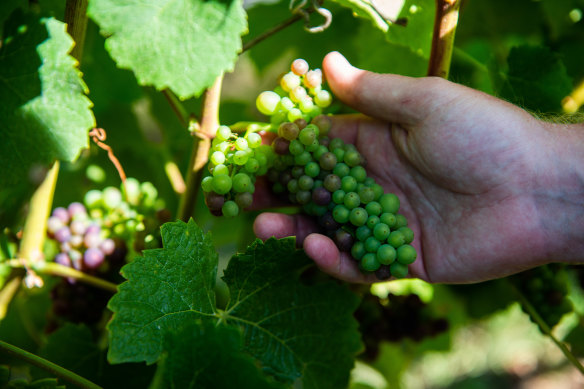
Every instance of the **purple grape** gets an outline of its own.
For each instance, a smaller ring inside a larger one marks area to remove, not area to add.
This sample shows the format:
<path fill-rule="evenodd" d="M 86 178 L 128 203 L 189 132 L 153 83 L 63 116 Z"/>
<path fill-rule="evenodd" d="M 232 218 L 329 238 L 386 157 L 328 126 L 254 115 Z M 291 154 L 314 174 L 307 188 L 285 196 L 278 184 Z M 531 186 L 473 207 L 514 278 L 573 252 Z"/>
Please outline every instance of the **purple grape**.
<path fill-rule="evenodd" d="M 66 227 L 62 227 L 55 232 L 54 235 L 55 239 L 60 243 L 64 243 L 69 241 L 71 237 L 71 232 L 69 228 L 70 227 L 64 226 Z"/>
<path fill-rule="evenodd" d="M 85 234 L 100 234 L 101 232 L 101 227 L 100 225 L 95 223 L 92 223 L 88 225 L 86 229 Z"/>
<path fill-rule="evenodd" d="M 60 252 L 62 253 L 58 253 L 55 257 L 55 261 L 56 263 L 64 266 L 71 267 L 71 261 L 69 257 L 66 253 Z"/>
<path fill-rule="evenodd" d="M 69 213 L 66 208 L 60 207 L 58 207 L 53 210 L 52 216 L 57 218 L 61 220 L 64 224 L 68 223 L 70 219 Z"/>
<path fill-rule="evenodd" d="M 67 210 L 68 210 L 69 215 L 72 219 L 75 215 L 82 215 L 87 214 L 86 208 L 85 207 L 82 203 L 78 202 L 74 202 L 69 205 Z"/>
<path fill-rule="evenodd" d="M 273 142 L 273 148 L 276 153 L 280 155 L 285 155 L 289 153 L 289 146 L 290 142 L 287 140 L 281 137 L 277 137 Z"/>
<path fill-rule="evenodd" d="M 323 187 L 317 187 L 312 193 L 312 198 L 313 202 L 317 205 L 322 205 L 320 206 L 328 205 L 331 201 L 331 194 L 328 190 Z"/>
<path fill-rule="evenodd" d="M 115 250 L 116 246 L 114 240 L 110 239 L 105 239 L 99 246 L 102 252 L 106 255 L 112 255 Z"/>
<path fill-rule="evenodd" d="M 335 221 L 333 217 L 331 212 L 327 212 L 320 217 L 319 216 L 318 222 L 321 227 L 328 231 L 332 231 L 336 230 L 340 228 L 341 224 Z"/>
<path fill-rule="evenodd" d="M 95 269 L 99 267 L 103 263 L 104 259 L 104 253 L 97 248 L 90 248 L 85 251 L 83 257 L 83 261 L 85 266 L 90 269 Z"/>
<path fill-rule="evenodd" d="M 214 192 L 210 192 L 205 194 L 205 202 L 207 206 L 210 210 L 220 210 L 224 204 L 225 200 L 224 196 L 220 194 Z"/>
<path fill-rule="evenodd" d="M 71 260 L 73 267 L 77 270 L 81 270 L 82 268 L 82 262 L 83 254 L 77 250 L 71 249 L 68 253 L 69 256 Z"/>
<path fill-rule="evenodd" d="M 333 239 L 339 250 L 339 251 L 343 251 L 347 252 L 351 250 L 354 240 L 350 233 L 342 229 L 338 229 L 333 235 Z"/>

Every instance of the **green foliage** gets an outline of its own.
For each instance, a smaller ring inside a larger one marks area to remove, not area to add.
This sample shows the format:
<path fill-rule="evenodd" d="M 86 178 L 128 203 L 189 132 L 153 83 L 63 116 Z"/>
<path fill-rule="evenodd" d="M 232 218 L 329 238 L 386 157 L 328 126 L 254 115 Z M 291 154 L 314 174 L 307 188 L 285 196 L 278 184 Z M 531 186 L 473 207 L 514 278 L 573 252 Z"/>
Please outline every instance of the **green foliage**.
<path fill-rule="evenodd" d="M 152 85 L 160 90 L 169 88 L 183 99 L 200 95 L 205 88 L 211 85 L 221 73 L 232 70 L 241 46 L 240 36 L 247 31 L 246 18 L 240 1 L 236 0 L 223 1 L 183 0 L 148 1 L 137 3 L 133 1 L 103 0 L 95 0 L 89 3 L 88 14 L 100 25 L 102 34 L 107 36 L 106 47 L 120 68 L 132 69 L 140 85 Z"/>
<path fill-rule="evenodd" d="M 343 286 L 330 282 L 307 286 L 301 284 L 297 278 L 310 262 L 302 252 L 294 249 L 294 239 L 257 241 L 242 254 L 232 258 L 223 278 L 230 290 L 230 299 L 225 312 L 215 306 L 214 286 L 218 261 L 210 239 L 192 220 L 187 224 L 182 222 L 168 223 L 162 227 L 163 249 L 145 251 L 144 255 L 122 269 L 123 274 L 128 280 L 110 302 L 114 317 L 109 325 L 110 335 L 109 361 L 113 363 L 145 361 L 150 364 L 163 358 L 162 371 L 156 375 L 163 383 L 188 381 L 204 384 L 199 375 L 188 373 L 189 369 L 179 362 L 184 352 L 191 356 L 192 350 L 206 347 L 220 338 L 214 328 L 225 328 L 226 347 L 235 348 L 242 341 L 242 350 L 254 357 L 266 372 L 280 380 L 291 382 L 300 378 L 306 387 L 340 387 L 347 381 L 354 355 L 360 348 L 357 326 L 351 315 L 359 300 Z M 240 372 L 251 377 L 256 375 L 247 359 L 234 352 L 235 363 L 247 366 L 248 372 Z M 189 328 L 190 347 L 175 347 L 185 341 L 185 325 Z M 238 334 L 243 337 L 239 340 L 228 340 Z M 222 364 L 228 357 L 217 355 Z"/>
<path fill-rule="evenodd" d="M 11 368 L 4 366 L 0 366 L 0 387 L 4 389 L 66 389 L 66 386 L 60 385 L 57 380 L 53 378 L 49 378 L 41 379 L 33 381 L 29 381 L 23 378 L 11 379 Z"/>

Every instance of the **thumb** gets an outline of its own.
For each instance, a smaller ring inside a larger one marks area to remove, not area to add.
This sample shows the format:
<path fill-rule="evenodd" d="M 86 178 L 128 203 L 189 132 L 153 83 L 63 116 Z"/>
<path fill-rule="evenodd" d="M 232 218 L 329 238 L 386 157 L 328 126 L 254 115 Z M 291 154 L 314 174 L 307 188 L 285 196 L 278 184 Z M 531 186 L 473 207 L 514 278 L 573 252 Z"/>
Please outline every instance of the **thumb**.
<path fill-rule="evenodd" d="M 375 118 L 397 123 L 411 124 L 416 122 L 425 116 L 421 110 L 423 106 L 418 100 L 427 94 L 427 90 L 421 86 L 420 79 L 390 74 L 379 74 L 359 69 L 351 65 L 344 56 L 337 52 L 331 52 L 323 59 L 323 67 L 326 79 L 334 95 L 349 106 L 365 114 Z"/>

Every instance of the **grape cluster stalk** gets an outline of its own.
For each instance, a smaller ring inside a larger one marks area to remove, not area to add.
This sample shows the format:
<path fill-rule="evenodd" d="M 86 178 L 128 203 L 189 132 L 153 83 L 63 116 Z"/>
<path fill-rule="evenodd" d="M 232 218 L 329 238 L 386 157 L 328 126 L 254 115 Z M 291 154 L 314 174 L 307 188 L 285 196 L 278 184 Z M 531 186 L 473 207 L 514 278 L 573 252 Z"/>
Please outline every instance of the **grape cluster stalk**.
<path fill-rule="evenodd" d="M 400 201 L 395 194 L 385 193 L 383 188 L 367 175 L 365 159 L 353 145 L 345 143 L 342 139 L 328 137 L 332 119 L 322 111 L 332 103 L 332 95 L 323 88 L 322 72 L 318 69 L 310 70 L 307 61 L 296 59 L 291 66 L 291 71 L 281 77 L 279 86 L 272 91 L 263 91 L 256 100 L 256 106 L 261 113 L 270 116 L 270 131 L 276 135 L 270 147 L 262 144 L 261 136 L 252 130 L 240 137 L 226 126 L 220 126 L 210 152 L 209 175 L 201 181 L 208 209 L 215 215 L 236 216 L 242 208 L 247 208 L 252 203 L 255 179 L 266 174 L 274 193 L 301 207 L 304 212 L 316 218 L 321 228 L 335 243 L 340 251 L 349 253 L 364 273 L 375 273 L 379 279 L 402 278 L 408 274 L 408 266 L 415 261 L 417 254 L 412 245 L 414 234 L 403 215 L 399 213 Z"/>

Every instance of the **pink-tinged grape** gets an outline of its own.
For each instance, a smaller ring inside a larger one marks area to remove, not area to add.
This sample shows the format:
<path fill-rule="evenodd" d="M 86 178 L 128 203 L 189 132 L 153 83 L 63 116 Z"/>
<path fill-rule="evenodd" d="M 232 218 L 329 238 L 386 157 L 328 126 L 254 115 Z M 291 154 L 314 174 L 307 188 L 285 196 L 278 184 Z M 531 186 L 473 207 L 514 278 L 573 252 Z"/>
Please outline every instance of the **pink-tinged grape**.
<path fill-rule="evenodd" d="M 65 223 L 59 218 L 55 216 L 51 216 L 47 221 L 47 231 L 52 234 L 53 234 L 59 229 L 65 226 Z"/>
<path fill-rule="evenodd" d="M 367 220 L 367 221 L 365 225 L 372 230 L 380 223 L 380 221 L 379 217 L 374 215 L 370 215 Z"/>
<path fill-rule="evenodd" d="M 245 151 L 239 150 L 238 149 L 233 156 L 233 162 L 237 165 L 244 165 L 248 162 L 249 158 L 249 154 Z"/>
<path fill-rule="evenodd" d="M 227 126 L 222 125 L 218 127 L 216 134 L 216 138 L 220 140 L 221 141 L 227 141 L 233 135 L 231 129 Z"/>
<path fill-rule="evenodd" d="M 289 92 L 296 87 L 300 86 L 301 84 L 301 78 L 297 75 L 291 72 L 286 74 L 280 79 L 280 85 L 284 91 Z"/>
<path fill-rule="evenodd" d="M 322 108 L 326 108 L 327 107 L 331 104 L 332 100 L 332 96 L 329 92 L 325 90 L 320 90 L 314 97 L 314 101 L 316 105 Z"/>
<path fill-rule="evenodd" d="M 239 207 L 236 203 L 235 201 L 226 201 L 222 208 L 222 212 L 224 216 L 229 217 L 234 217 L 238 215 L 239 213 Z"/>
<path fill-rule="evenodd" d="M 389 237 L 390 233 L 390 229 L 386 224 L 382 223 L 379 223 L 374 226 L 373 233 L 375 238 L 380 241 L 384 241 Z"/>
<path fill-rule="evenodd" d="M 76 216 L 82 216 L 87 214 L 87 212 L 85 207 L 82 203 L 76 202 L 70 203 L 67 209 L 70 218 L 72 218 Z"/>
<path fill-rule="evenodd" d="M 354 242 L 352 235 L 348 232 L 342 229 L 337 229 L 333 236 L 333 240 L 340 251 L 345 252 L 349 252 L 351 249 Z"/>
<path fill-rule="evenodd" d="M 303 117 L 303 114 L 301 110 L 297 108 L 293 108 L 289 110 L 286 117 L 290 122 L 293 122 Z"/>
<path fill-rule="evenodd" d="M 60 220 L 63 224 L 67 224 L 69 222 L 70 218 L 70 214 L 66 208 L 62 207 L 58 207 L 53 210 L 52 215 L 54 217 Z"/>
<path fill-rule="evenodd" d="M 71 232 L 69 228 L 70 227 L 65 226 L 60 228 L 54 233 L 54 235 L 55 239 L 60 243 L 64 243 L 69 241 L 71 237 Z"/>
<path fill-rule="evenodd" d="M 99 245 L 103 242 L 99 233 L 88 233 L 90 234 L 86 234 L 83 238 L 83 244 L 88 248 L 92 248 L 99 247 Z"/>
<path fill-rule="evenodd" d="M 397 248 L 397 261 L 401 263 L 401 264 L 408 265 L 414 262 L 417 256 L 416 250 L 410 245 L 406 244 L 403 245 Z"/>
<path fill-rule="evenodd" d="M 212 183 L 213 178 L 212 176 L 208 176 L 204 178 L 203 178 L 201 182 L 201 186 L 204 192 L 210 192 L 213 190 Z"/>
<path fill-rule="evenodd" d="M 240 193 L 236 194 L 235 199 L 236 204 L 241 208 L 243 209 L 248 208 L 252 205 L 253 201 L 253 195 L 250 193 L 246 192 L 244 193 Z"/>
<path fill-rule="evenodd" d="M 56 255 L 54 261 L 58 264 L 69 267 L 71 267 L 71 261 L 69 257 L 66 253 L 62 252 Z"/>
<path fill-rule="evenodd" d="M 367 253 L 365 249 L 364 243 L 360 241 L 356 241 L 353 245 L 351 249 L 351 254 L 354 259 L 359 260 Z"/>
<path fill-rule="evenodd" d="M 222 195 L 227 193 L 231 190 L 232 186 L 232 181 L 230 177 L 226 175 L 219 175 L 221 176 L 217 176 L 213 177 L 212 185 L 215 192 Z"/>
<path fill-rule="evenodd" d="M 216 165 L 223 164 L 225 161 L 226 160 L 225 155 L 223 152 L 218 151 L 214 151 L 211 155 L 210 159 L 213 164 Z"/>
<path fill-rule="evenodd" d="M 402 227 L 406 227 L 408 223 L 406 217 L 401 214 L 396 214 L 396 223 L 394 227 L 395 229 L 399 229 Z"/>
<path fill-rule="evenodd" d="M 372 235 L 372 231 L 365 225 L 358 227 L 355 232 L 355 235 L 358 240 L 363 242 Z"/>
<path fill-rule="evenodd" d="M 403 233 L 399 231 L 392 231 L 387 239 L 388 243 L 395 248 L 397 248 L 405 244 L 405 238 Z"/>
<path fill-rule="evenodd" d="M 237 173 L 239 174 L 235 174 L 232 180 L 232 187 L 234 191 L 240 193 L 247 192 L 250 188 L 252 184 L 250 177 L 247 174 L 243 173 Z"/>
<path fill-rule="evenodd" d="M 414 238 L 414 233 L 410 228 L 403 226 L 405 227 L 401 227 L 396 230 L 400 232 L 404 235 L 405 243 L 406 244 L 408 244 L 412 242 Z"/>
<path fill-rule="evenodd" d="M 309 68 L 309 65 L 306 60 L 302 59 L 297 59 L 293 61 L 291 65 L 291 69 L 293 73 L 299 76 L 301 76 L 308 72 Z"/>
<path fill-rule="evenodd" d="M 331 193 L 323 187 L 319 187 L 315 189 L 314 189 L 312 193 L 312 200 L 316 205 L 325 206 L 323 205 L 328 205 L 331 201 Z"/>
<path fill-rule="evenodd" d="M 366 223 L 368 215 L 364 209 L 360 207 L 356 207 L 356 208 L 351 209 L 349 219 L 352 224 L 358 227 L 363 225 Z"/>
<path fill-rule="evenodd" d="M 362 257 L 360 264 L 363 270 L 367 271 L 368 272 L 373 272 L 379 269 L 380 265 L 375 254 L 370 252 L 369 252 Z"/>
<path fill-rule="evenodd" d="M 290 91 L 290 98 L 293 102 L 298 103 L 303 99 L 307 97 L 308 97 L 308 95 L 305 88 L 301 86 L 297 86 Z"/>
<path fill-rule="evenodd" d="M 378 249 L 376 254 L 378 262 L 383 265 L 389 265 L 395 261 L 397 254 L 395 248 L 390 245 L 386 244 L 382 244 Z"/>
<path fill-rule="evenodd" d="M 80 251 L 72 249 L 68 251 L 68 254 L 70 258 L 72 264 L 74 268 L 78 270 L 82 270 L 82 263 L 83 255 Z"/>
<path fill-rule="evenodd" d="M 262 145 L 262 139 L 260 135 L 256 133 L 248 133 L 246 137 L 248 145 L 250 148 L 255 149 Z"/>
<path fill-rule="evenodd" d="M 225 175 L 229 175 L 229 169 L 226 165 L 222 164 L 221 164 L 213 167 L 213 169 L 212 173 L 213 177 L 221 176 Z"/>
<path fill-rule="evenodd" d="M 309 88 L 315 88 L 319 87 L 322 83 L 322 73 L 319 69 L 315 69 L 307 72 L 304 79 L 304 85 Z"/>
<path fill-rule="evenodd" d="M 104 253 L 97 248 L 88 248 L 83 255 L 83 262 L 86 267 L 90 269 L 95 269 L 99 267 L 104 261 Z"/>
<path fill-rule="evenodd" d="M 367 251 L 372 253 L 376 253 L 381 244 L 374 236 L 370 236 L 364 241 L 365 247 Z"/>
<path fill-rule="evenodd" d="M 394 194 L 390 193 L 386 193 L 379 198 L 379 202 L 382 207 L 384 213 L 389 213 L 396 214 L 399 208 L 400 204 L 399 198 Z"/>
<path fill-rule="evenodd" d="M 260 94 L 256 100 L 256 106 L 260 112 L 264 114 L 269 116 L 275 113 L 280 101 L 280 97 L 277 93 L 270 91 L 265 91 Z"/>
<path fill-rule="evenodd" d="M 402 278 L 406 277 L 408 273 L 408 269 L 407 265 L 405 265 L 397 261 L 394 261 L 390 266 L 390 270 L 393 276 L 397 278 Z"/>

